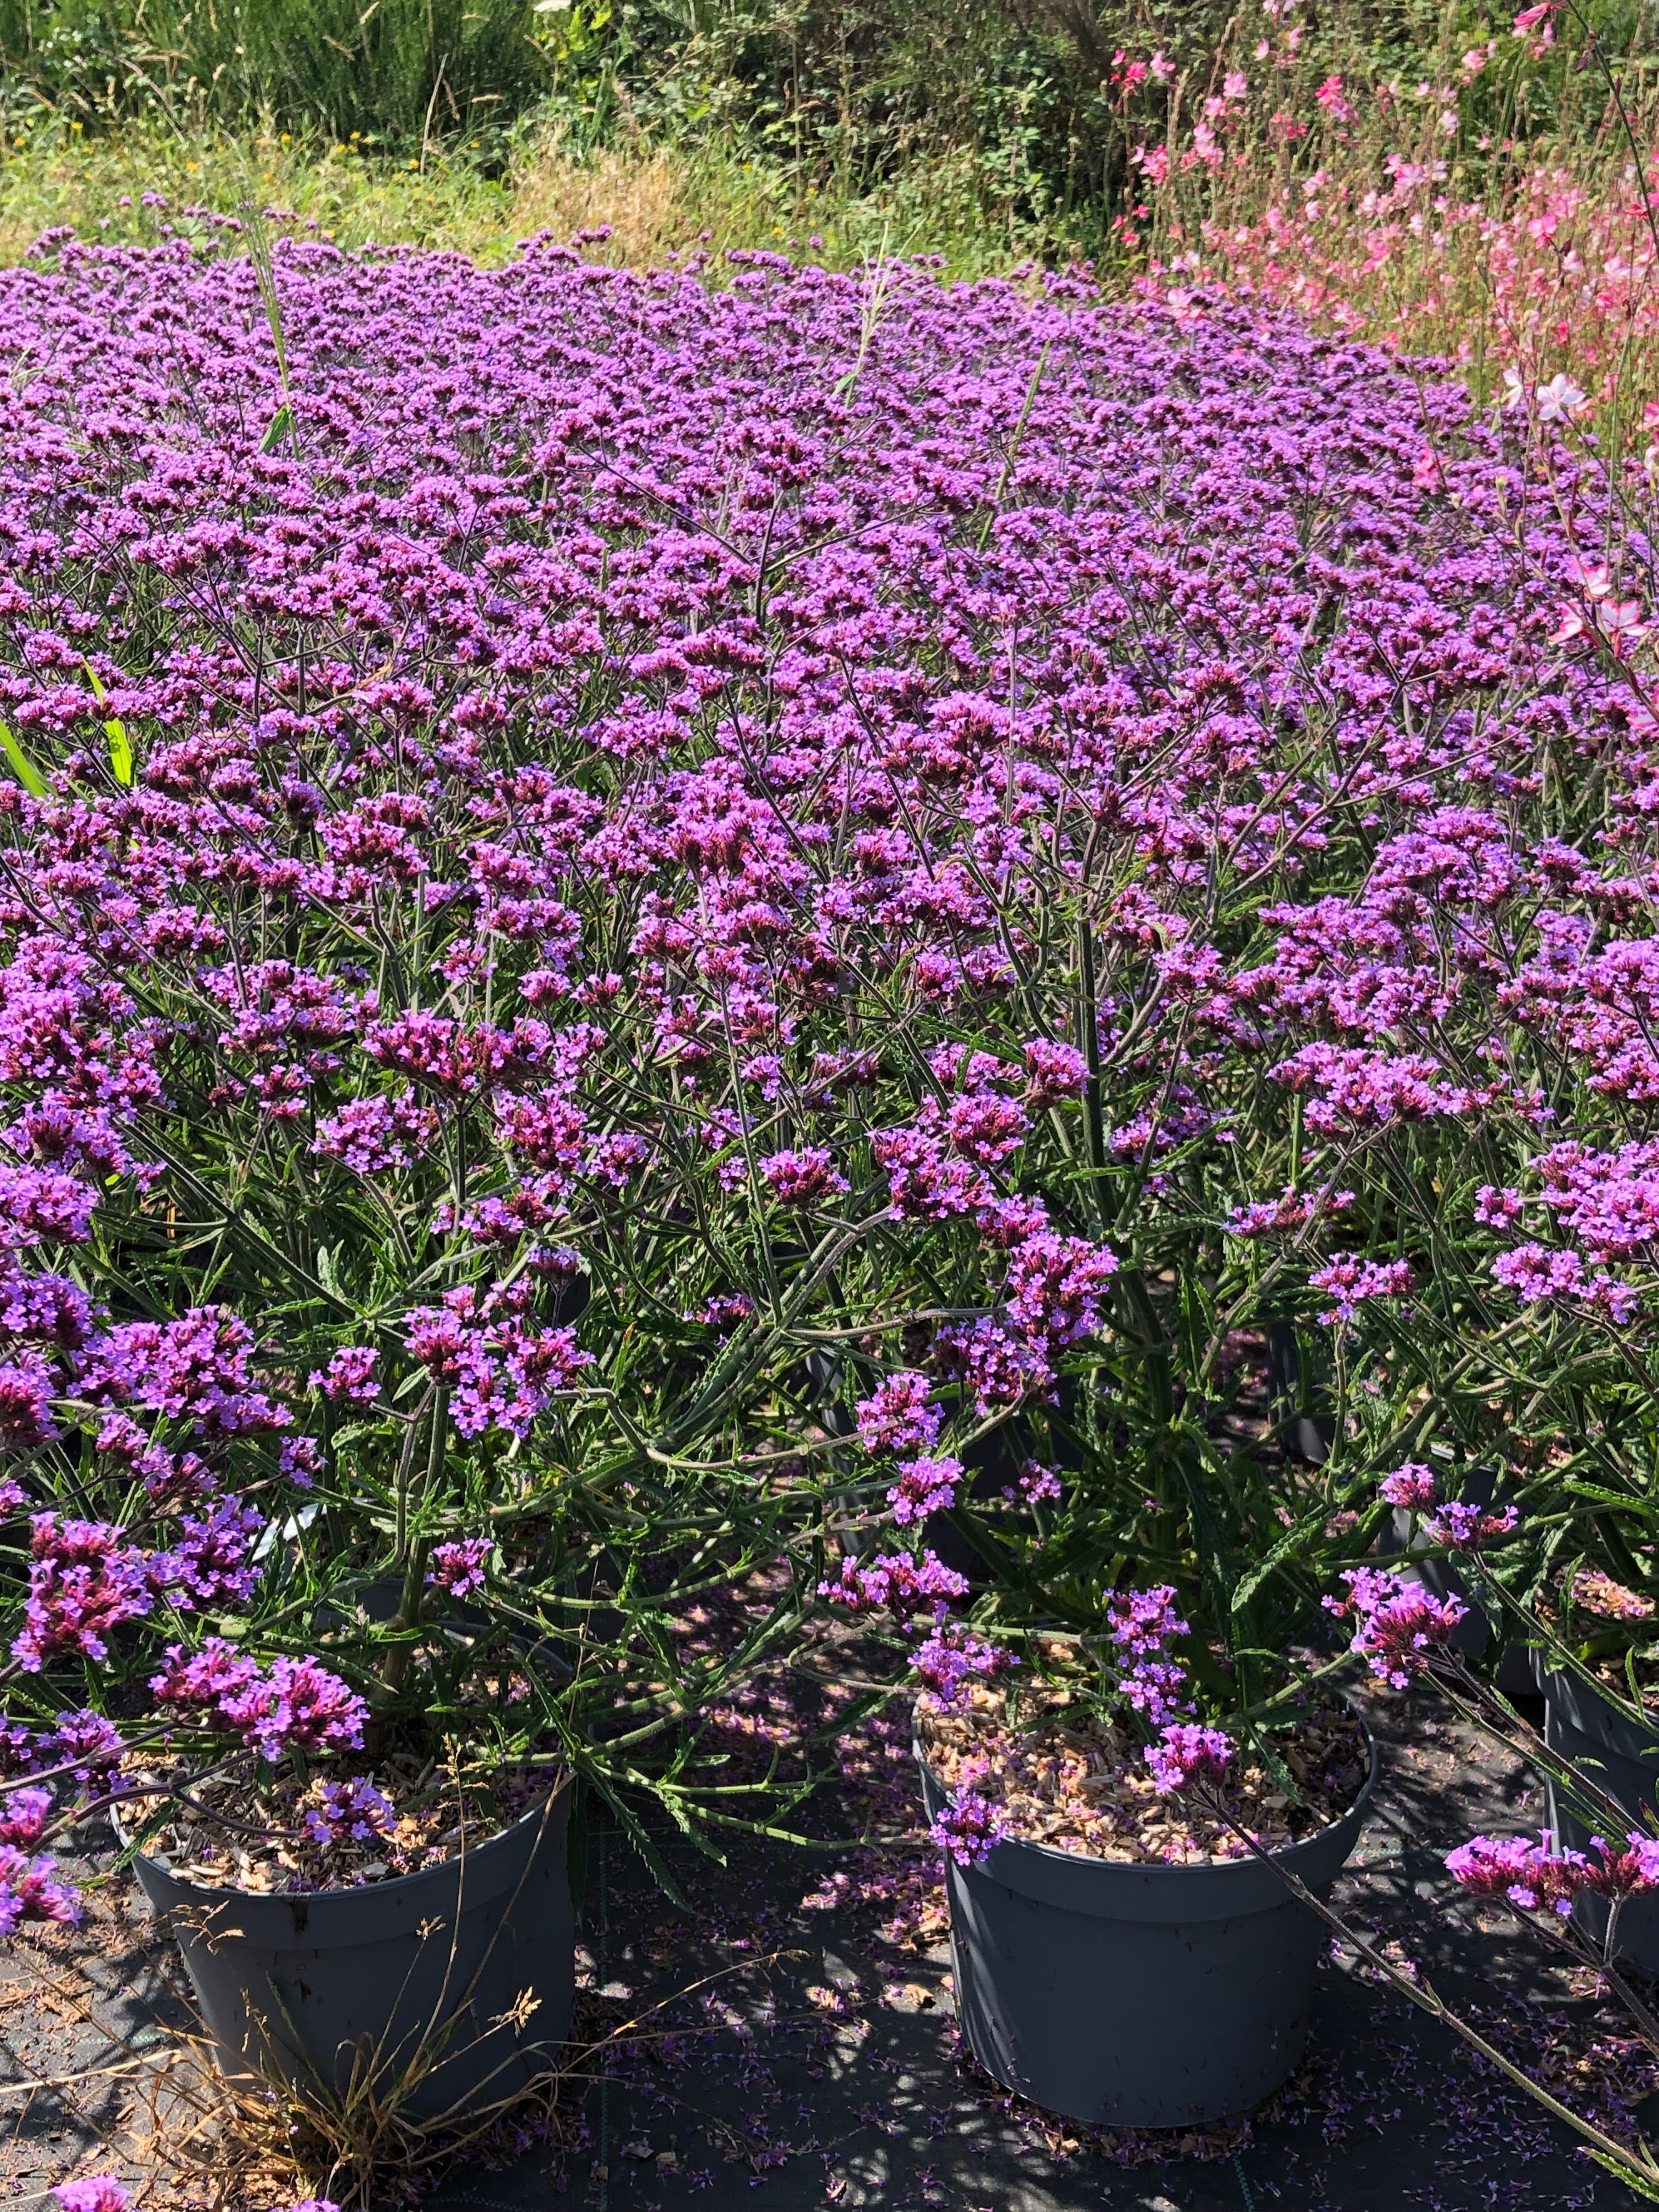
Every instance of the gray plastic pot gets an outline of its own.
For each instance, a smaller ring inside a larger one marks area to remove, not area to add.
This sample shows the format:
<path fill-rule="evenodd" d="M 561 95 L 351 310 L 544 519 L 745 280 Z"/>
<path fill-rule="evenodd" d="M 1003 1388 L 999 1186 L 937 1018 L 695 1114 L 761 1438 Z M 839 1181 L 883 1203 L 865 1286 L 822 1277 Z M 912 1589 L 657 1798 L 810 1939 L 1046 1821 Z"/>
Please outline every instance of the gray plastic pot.
<path fill-rule="evenodd" d="M 1307 2040 L 1315 1966 L 1325 1937 L 1321 1922 L 1287 1890 L 1273 1867 L 1253 1859 L 1196 1866 L 1112 1863 L 1018 1839 L 997 1844 L 978 1869 L 945 1861 L 958 2021 L 976 2059 L 1000 2083 L 1048 2110 L 1086 2124 L 1152 2129 L 1201 2124 L 1245 2112 L 1281 2086 Z M 1354 1846 L 1377 1778 L 1377 1749 L 1367 1734 L 1370 1769 L 1356 1804 L 1336 1823 L 1276 1856 L 1316 1896 L 1326 1897 Z M 948 1794 L 915 1748 L 929 1818 L 944 1809 Z"/>
<path fill-rule="evenodd" d="M 170 1923 L 225 2074 L 235 2079 L 279 2078 L 334 2099 L 371 2075 L 383 2101 L 426 2042 L 434 2061 L 403 2094 L 403 2108 L 426 2117 L 483 2107 L 512 2095 L 554 2063 L 569 2027 L 574 1992 L 574 1928 L 565 1865 L 570 1791 L 567 1777 L 546 1802 L 457 1861 L 355 1889 L 276 1894 L 224 1890 L 189 1882 L 141 1853 L 134 1868 L 150 1905 Z M 525 1993 L 538 2000 L 526 2018 L 503 2019 Z"/>
<path fill-rule="evenodd" d="M 1655 1793 L 1659 1787 L 1659 1726 L 1647 1729 L 1629 1720 L 1574 1674 L 1553 1670 L 1543 1674 L 1546 1742 L 1564 1761 L 1582 1772 L 1586 1782 L 1611 1796 L 1630 1815 L 1624 1828 L 1608 1840 L 1621 1841 L 1630 1829 L 1652 1832 L 1659 1824 Z M 1659 1893 L 1630 1899 L 1620 1907 L 1616 1932 L 1615 1954 L 1643 1973 L 1659 1973 Z M 1582 1850 L 1590 1837 L 1612 1825 L 1604 1820 L 1595 1832 L 1561 1802 L 1553 1781 L 1547 1789 L 1548 1823 L 1564 1845 Z M 1605 1900 L 1584 1894 L 1575 1904 L 1576 1923 L 1598 1944 L 1605 1942 L 1608 1907 Z"/>

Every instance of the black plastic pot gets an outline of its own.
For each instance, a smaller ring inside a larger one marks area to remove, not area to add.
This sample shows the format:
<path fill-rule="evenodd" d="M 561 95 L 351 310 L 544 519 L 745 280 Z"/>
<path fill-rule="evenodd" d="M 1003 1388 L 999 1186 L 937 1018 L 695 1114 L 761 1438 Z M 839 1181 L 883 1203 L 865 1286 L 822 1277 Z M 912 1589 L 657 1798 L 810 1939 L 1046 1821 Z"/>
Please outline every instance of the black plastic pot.
<path fill-rule="evenodd" d="M 238 2080 L 280 2078 L 331 2100 L 373 2076 L 378 2100 L 388 2103 L 424 2045 L 432 2059 L 402 2091 L 404 2108 L 427 2117 L 482 2107 L 512 2095 L 554 2063 L 569 2027 L 574 1992 L 574 1927 L 565 1866 L 570 1790 L 568 1778 L 549 1799 L 501 1832 L 438 1867 L 353 1889 L 274 1894 L 210 1887 L 186 1881 L 141 1853 L 134 1868 L 150 1905 L 169 1920 L 225 2074 Z"/>
<path fill-rule="evenodd" d="M 1628 1820 L 1609 1840 L 1621 1843 L 1627 1831 L 1654 1832 L 1657 1825 L 1655 1790 L 1659 1790 L 1659 1726 L 1642 1728 L 1612 1706 L 1589 1686 L 1565 1671 L 1552 1671 L 1543 1675 L 1546 1741 L 1551 1749 L 1627 1812 Z M 1615 1954 L 1642 1973 L 1659 1973 L 1659 1895 L 1650 1893 L 1628 1900 L 1620 1908 L 1616 1931 Z M 1594 1831 L 1573 1814 L 1551 1782 L 1547 1791 L 1548 1824 L 1566 1847 L 1583 1850 L 1592 1834 L 1612 1826 L 1605 1820 Z M 1605 1942 L 1608 1908 L 1605 1900 L 1584 1894 L 1575 1904 L 1575 1921 L 1596 1943 Z"/>
<path fill-rule="evenodd" d="M 1087 2124 L 1150 2128 L 1198 2125 L 1245 2112 L 1282 2085 L 1306 2043 L 1315 1966 L 1325 1937 L 1322 1923 L 1285 1886 L 1273 1867 L 1254 1859 L 1194 1866 L 1114 1863 L 1015 1839 L 997 1844 L 979 1869 L 945 1862 L 958 2020 L 975 2058 L 1000 2082 L 1046 2109 Z M 1336 1823 L 1275 1856 L 1317 1896 L 1326 1897 L 1354 1846 L 1377 1778 L 1376 1747 L 1368 1736 L 1370 1770 L 1356 1804 Z M 944 1809 L 948 1796 L 916 1748 L 929 1817 Z"/>

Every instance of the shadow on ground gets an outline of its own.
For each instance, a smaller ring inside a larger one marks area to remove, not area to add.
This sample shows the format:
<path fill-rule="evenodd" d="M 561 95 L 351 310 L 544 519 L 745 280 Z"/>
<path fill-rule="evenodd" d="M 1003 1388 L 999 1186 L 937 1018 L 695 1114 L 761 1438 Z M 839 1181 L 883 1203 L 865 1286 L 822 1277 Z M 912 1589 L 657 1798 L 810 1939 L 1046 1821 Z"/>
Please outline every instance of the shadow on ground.
<path fill-rule="evenodd" d="M 692 1912 L 668 1905 L 625 1842 L 612 1833 L 589 1893 L 592 1977 L 612 2025 L 638 2024 L 585 2106 L 586 2138 L 560 2153 L 533 2148 L 507 2169 L 453 2178 L 432 2202 L 434 2212 L 517 2212 L 562 2200 L 607 2212 L 716 2212 L 741 2204 L 781 2212 L 947 2207 L 953 2212 L 1220 2212 L 1274 2205 L 1296 2212 L 1378 2212 L 1405 2205 L 1443 2212 L 1557 2212 L 1634 2201 L 1490 2066 L 1393 1992 L 1334 1958 L 1323 1964 L 1308 2058 L 1285 2094 L 1240 2128 L 1173 2138 L 1075 2132 L 1004 2095 L 964 2058 L 951 2019 L 948 1943 L 899 1948 L 882 1936 L 881 1915 L 788 1847 L 744 1846 L 721 1868 L 683 1850 L 672 1861 Z M 1536 1788 L 1499 1755 L 1417 1715 L 1409 1731 L 1389 1728 L 1385 1783 L 1341 1895 L 1358 1923 L 1413 1958 L 1507 2051 L 1562 2087 L 1627 2100 L 1648 2088 L 1647 2061 L 1501 1920 L 1486 1929 L 1449 1917 L 1443 1853 L 1477 1828 L 1510 1832 L 1539 1820 Z M 1538 2001 L 1520 2015 L 1511 2000 L 1523 1990 Z"/>

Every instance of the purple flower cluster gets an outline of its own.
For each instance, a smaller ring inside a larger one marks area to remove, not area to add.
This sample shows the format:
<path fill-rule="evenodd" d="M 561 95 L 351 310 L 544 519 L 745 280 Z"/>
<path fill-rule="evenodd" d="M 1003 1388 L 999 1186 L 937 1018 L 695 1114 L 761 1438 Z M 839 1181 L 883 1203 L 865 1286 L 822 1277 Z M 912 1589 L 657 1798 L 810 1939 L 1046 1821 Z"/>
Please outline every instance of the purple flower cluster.
<path fill-rule="evenodd" d="M 991 1644 L 958 1624 L 950 1623 L 938 1625 L 915 1654 L 911 1663 L 924 1689 L 941 1710 L 951 1711 L 964 1704 L 975 1685 L 994 1681 L 1019 1663 L 1017 1657 L 1002 1647 Z"/>
<path fill-rule="evenodd" d="M 306 1807 L 303 1817 L 305 1827 L 313 1843 L 325 1852 L 347 1840 L 367 1841 L 390 1836 L 396 1825 L 396 1814 L 388 1800 L 367 1780 L 360 1778 L 347 1781 L 325 1781 L 318 1786 L 314 1802 Z"/>
<path fill-rule="evenodd" d="M 1166 1795 L 1200 1790 L 1214 1792 L 1222 1789 L 1237 1750 L 1233 1740 L 1222 1731 L 1190 1723 L 1176 1723 L 1164 1728 L 1157 1744 L 1146 1747 L 1143 1754 L 1158 1790 Z"/>
<path fill-rule="evenodd" d="M 1568 1917 L 1580 1896 L 1595 1895 L 1613 1902 L 1659 1887 L 1659 1839 L 1632 1832 L 1622 1849 L 1593 1836 L 1587 1853 L 1561 1846 L 1547 1830 L 1536 1843 L 1523 1838 L 1474 1837 L 1447 1856 L 1444 1863 L 1461 1887 L 1477 1898 L 1504 1900 L 1522 1910 Z"/>
<path fill-rule="evenodd" d="M 1148 1590 L 1112 1594 L 1105 1602 L 1106 1636 L 1121 1656 L 1119 1689 L 1133 1711 L 1154 1729 L 1162 1729 L 1193 1711 L 1190 1700 L 1182 1696 L 1188 1680 L 1187 1668 L 1169 1655 L 1173 1640 L 1190 1634 L 1188 1623 L 1176 1615 L 1175 1587 L 1163 1584 Z"/>
<path fill-rule="evenodd" d="M 494 1539 L 480 1536 L 443 1542 L 434 1545 L 426 1580 L 458 1598 L 483 1589 L 489 1564 L 496 1551 Z"/>
<path fill-rule="evenodd" d="M 129 2212 L 132 2200 L 127 2190 L 112 2175 L 97 2175 L 54 2185 L 51 2192 L 63 2212 Z"/>
<path fill-rule="evenodd" d="M 237 1735 L 263 1758 L 274 1762 L 292 1748 L 307 1753 L 361 1747 L 368 1708 L 344 1682 L 313 1661 L 278 1658 L 266 1669 L 223 1638 L 210 1638 L 192 1655 L 177 1644 L 167 1647 L 164 1668 L 149 1685 L 158 1700 L 208 1728 Z"/>
<path fill-rule="evenodd" d="M 26 1851 L 9 1844 L 0 1844 L 0 1934 L 10 1935 L 23 1921 L 38 1921 L 76 1925 L 81 1918 L 81 1905 L 73 1886 L 63 1881 L 58 1862 L 46 1854 L 30 1859 Z"/>
<path fill-rule="evenodd" d="M 1344 1571 L 1341 1577 L 1349 1589 L 1345 1598 L 1327 1597 L 1322 1601 L 1328 1611 L 1355 1626 L 1349 1649 L 1365 1658 L 1374 1680 L 1400 1690 L 1427 1668 L 1436 1652 L 1444 1649 L 1469 1608 L 1455 1595 L 1437 1600 L 1424 1587 L 1388 1571 L 1363 1568 Z"/>
<path fill-rule="evenodd" d="M 836 1577 L 818 1583 L 817 1595 L 850 1614 L 884 1611 L 906 1626 L 920 1616 L 942 1621 L 950 1601 L 967 1595 L 969 1588 L 965 1577 L 944 1565 L 932 1551 L 923 1550 L 919 1559 L 908 1552 L 878 1555 L 866 1562 L 844 1558 Z"/>
<path fill-rule="evenodd" d="M 950 287 L 926 265 L 889 264 L 878 317 L 866 285 L 760 254 L 636 276 L 538 237 L 501 267 L 279 239 L 272 267 L 289 342 L 279 364 L 246 259 L 55 242 L 57 264 L 0 273 L 0 343 L 31 372 L 0 386 L 0 715 L 28 773 L 0 775 L 0 1434 L 35 1534 L 7 1626 L 16 1662 L 67 1710 L 102 1701 L 101 1668 L 149 1679 L 166 1715 L 275 1756 L 358 1742 L 363 1701 L 312 1659 L 271 1593 L 309 1591 L 329 1623 L 357 1620 L 365 1582 L 428 1546 L 434 1584 L 489 1606 L 509 1577 L 475 1532 L 507 1527 L 518 1617 L 565 1601 L 584 1546 L 659 1601 L 711 1530 L 745 1557 L 787 1557 L 845 1501 L 848 1412 L 896 1527 L 975 1507 L 964 1471 L 1005 1446 L 1041 1516 L 996 1508 L 1018 1601 L 1079 1553 L 1079 1525 L 1160 1518 L 1153 1559 L 1283 1556 L 1251 1603 L 1290 1650 L 1305 1499 L 1268 1471 L 1251 1495 L 1148 1501 L 1146 1437 L 1217 1435 L 1225 1358 L 1259 1364 L 1264 1284 L 1365 1390 L 1430 1389 L 1449 1342 L 1641 1327 L 1659 1164 L 1640 1117 L 1659 1097 L 1652 914 L 1659 732 L 1644 665 L 1558 629 L 1564 578 L 1647 557 L 1619 485 L 1562 451 L 1540 482 L 1510 427 L 1414 370 L 1241 303 L 1099 305 L 1077 275 Z M 917 1671 L 949 1703 L 1008 1660 L 935 1608 L 963 1595 L 929 1553 L 843 1564 L 825 1602 L 932 1624 Z M 1129 1705 L 1158 1730 L 1189 1729 L 1171 1591 L 1124 1594 L 1105 1625 Z M 1381 1679 L 1407 1681 L 1451 1634 L 1459 1606 L 1363 1570 L 1340 1607 Z M 1592 763 L 1596 826 L 1569 846 L 1554 787 Z M 1503 1515 L 1443 1507 L 1446 1542 L 1495 1542 Z M 1229 1600 L 1195 1577 L 1183 1606 L 1206 1639 Z M 367 1635 L 342 1668 L 362 1683 L 385 1657 Z"/>
<path fill-rule="evenodd" d="M 939 1814 L 930 1825 L 929 1834 L 933 1843 L 960 1868 L 975 1869 L 983 1866 L 994 1848 L 1011 1832 L 1000 1808 L 978 1792 L 963 1791 Z"/>

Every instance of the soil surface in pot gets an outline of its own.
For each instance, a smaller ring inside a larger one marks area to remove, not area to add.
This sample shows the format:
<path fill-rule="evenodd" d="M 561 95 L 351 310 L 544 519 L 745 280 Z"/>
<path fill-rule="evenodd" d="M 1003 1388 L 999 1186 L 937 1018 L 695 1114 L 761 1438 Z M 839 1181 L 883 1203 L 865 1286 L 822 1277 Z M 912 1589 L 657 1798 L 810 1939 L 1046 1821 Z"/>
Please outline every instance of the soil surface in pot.
<path fill-rule="evenodd" d="M 1630 1701 L 1632 1673 L 1644 1705 L 1659 1707 L 1659 1610 L 1650 1596 L 1616 1581 L 1597 1568 L 1581 1569 L 1561 1595 L 1537 1601 L 1535 1609 L 1540 1623 L 1575 1652 L 1588 1672 L 1601 1682 L 1616 1701 Z M 1540 1654 L 1547 1668 L 1552 1662 L 1547 1648 Z"/>
<path fill-rule="evenodd" d="M 120 1777 L 123 1787 L 157 1786 L 157 1795 L 128 1799 L 120 1807 L 124 1828 L 135 1837 L 164 1810 L 168 1814 L 143 1843 L 144 1854 L 196 1884 L 263 1893 L 349 1888 L 432 1868 L 488 1840 L 527 1809 L 548 1789 L 548 1774 L 499 1770 L 456 1772 L 436 1760 L 410 1754 L 388 1755 L 362 1774 L 317 1767 L 307 1779 L 274 1778 L 251 1753 L 240 1752 L 204 1774 L 183 1763 L 171 1768 L 151 1758 L 130 1763 Z M 189 1802 L 169 1802 L 159 1790 L 164 1783 L 185 1791 Z"/>
<path fill-rule="evenodd" d="M 1231 1828 L 1193 1802 L 1158 1794 L 1138 1740 L 1070 1701 L 1067 1692 L 1024 1690 L 1012 1712 L 1002 1691 L 980 1688 L 958 1710 L 945 1711 L 924 1699 L 918 1708 L 917 1736 L 935 1773 L 952 1796 L 969 1790 L 999 1805 L 1015 1838 L 1119 1863 L 1200 1863 L 1245 1856 L 1249 1847 Z M 1268 1850 L 1302 1840 L 1341 1817 L 1357 1799 L 1369 1771 L 1369 1753 L 1361 1724 L 1346 1707 L 1313 1711 L 1272 1739 L 1274 1753 L 1295 1783 L 1294 1795 L 1260 1758 L 1242 1758 L 1230 1808 L 1240 1826 Z"/>

